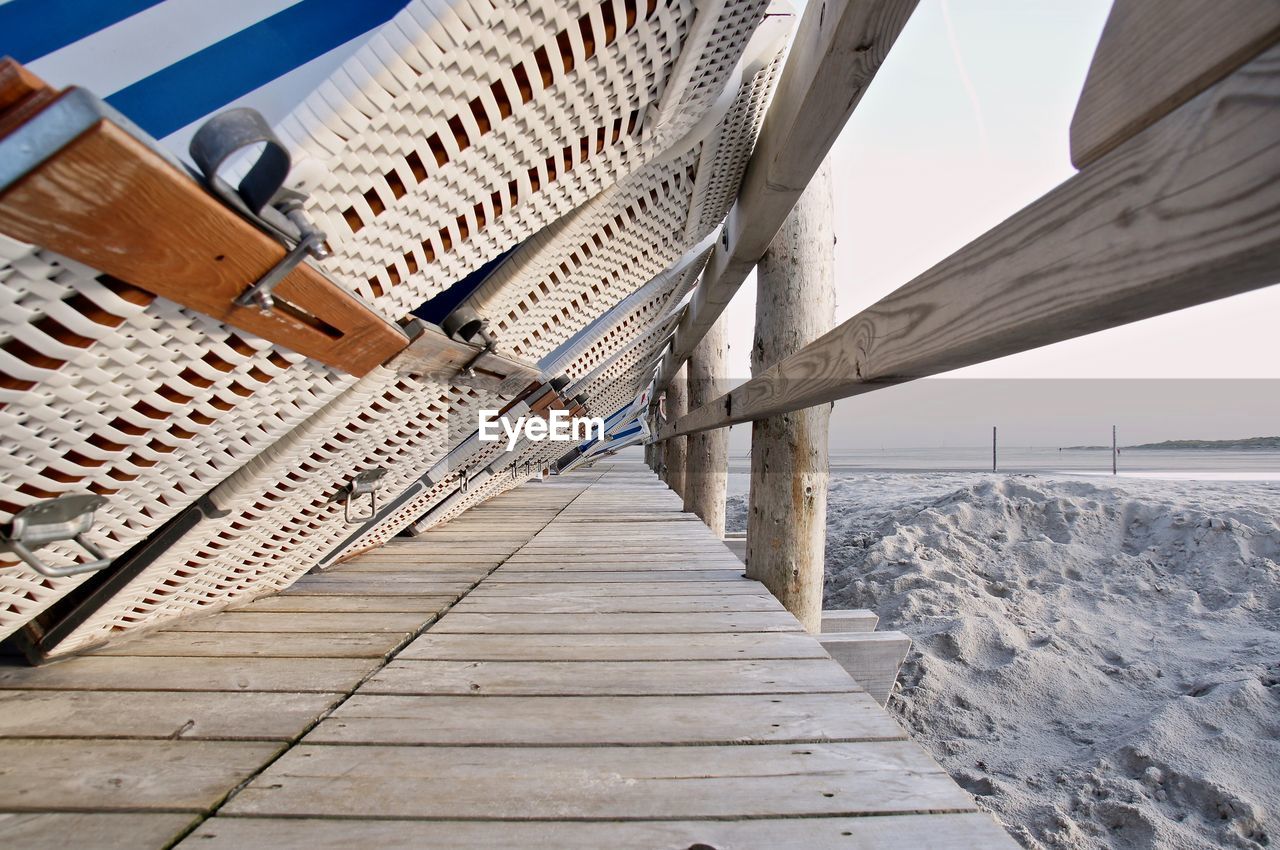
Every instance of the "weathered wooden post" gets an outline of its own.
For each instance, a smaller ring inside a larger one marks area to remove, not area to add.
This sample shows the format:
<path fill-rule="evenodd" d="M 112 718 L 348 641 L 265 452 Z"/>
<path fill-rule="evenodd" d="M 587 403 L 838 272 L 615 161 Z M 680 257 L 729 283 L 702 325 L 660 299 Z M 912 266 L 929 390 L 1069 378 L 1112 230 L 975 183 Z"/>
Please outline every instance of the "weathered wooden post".
<path fill-rule="evenodd" d="M 686 464 L 686 437 L 682 436 L 665 440 L 661 449 L 664 468 L 664 480 L 677 495 L 683 496 Z M 666 415 L 668 421 L 674 421 L 685 415 L 688 411 L 687 366 L 682 366 L 666 391 Z"/>
<path fill-rule="evenodd" d="M 720 428 L 701 432 L 688 436 L 684 494 L 684 510 L 698 515 L 717 536 L 724 537 L 725 522 L 729 428 Z M 696 347 L 688 364 L 688 407 L 695 409 L 714 400 L 728 390 L 726 378 L 727 364 L 727 344 L 723 315 Z"/>
<path fill-rule="evenodd" d="M 657 471 L 657 449 L 658 443 L 656 441 L 647 442 L 644 446 L 644 463 L 652 470 Z M 657 427 L 659 427 L 656 413 L 657 407 L 655 402 L 651 402 L 647 410 L 647 422 L 651 433 L 655 432 Z"/>
<path fill-rule="evenodd" d="M 821 405 L 753 422 L 747 545 L 747 576 L 762 581 L 811 633 L 820 631 L 824 569 L 827 487 L 829 474 L 827 441 L 830 405 Z M 834 247 L 830 161 L 820 167 L 757 267 L 757 299 L 752 367 L 755 376 L 829 330 L 834 324 Z M 777 379 L 784 382 L 803 378 L 783 375 Z"/>

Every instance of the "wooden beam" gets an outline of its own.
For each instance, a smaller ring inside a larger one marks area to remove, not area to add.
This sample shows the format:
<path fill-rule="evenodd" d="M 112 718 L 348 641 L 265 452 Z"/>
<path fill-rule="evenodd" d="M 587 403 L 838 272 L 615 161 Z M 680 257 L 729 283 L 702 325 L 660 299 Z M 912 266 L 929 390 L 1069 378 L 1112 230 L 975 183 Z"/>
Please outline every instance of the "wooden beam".
<path fill-rule="evenodd" d="M 235 299 L 286 255 L 286 248 L 227 208 L 154 149 L 108 117 L 94 97 L 71 88 L 33 113 L 27 107 L 36 93 L 10 102 L 25 118 L 0 141 L 0 232 L 19 240 L 45 247 L 121 280 L 347 372 L 361 376 L 406 346 L 409 339 L 401 331 L 306 261 L 295 268 L 275 287 L 276 306 L 269 311 L 235 305 Z M 19 89 L 20 83 L 2 85 L 6 93 Z M 2 74 L 18 80 L 10 68 Z"/>
<path fill-rule="evenodd" d="M 728 429 L 717 429 L 690 436 L 687 441 L 683 509 L 700 517 L 716 537 L 723 537 L 725 529 L 728 468 Z M 719 396 L 727 389 L 727 342 L 723 320 L 717 322 L 696 349 L 688 364 L 690 409 L 694 409 Z"/>
<path fill-rule="evenodd" d="M 666 441 L 663 453 L 664 480 L 677 495 L 683 497 L 685 490 L 685 474 L 687 459 L 687 440 L 683 437 L 676 437 Z M 675 379 L 667 389 L 665 409 L 669 421 L 677 421 L 688 413 L 688 388 L 687 371 L 683 366 L 678 372 Z"/>
<path fill-rule="evenodd" d="M 930 270 L 727 395 L 663 428 L 663 438 L 760 418 L 963 367 L 1266 286 L 1280 281 L 1280 48 L 1273 48 Z"/>
<path fill-rule="evenodd" d="M 501 397 L 507 398 L 517 394 L 532 383 L 542 384 L 544 377 L 536 365 L 487 350 L 482 346 L 454 340 L 436 326 L 422 323 L 419 334 L 386 365 L 401 374 L 412 374 L 457 386 L 466 386 L 494 391 Z M 462 370 L 471 363 L 470 374 L 462 374 Z"/>
<path fill-rule="evenodd" d="M 1234 0 L 1226 5 L 1216 0 L 1116 0 L 1105 26 L 1072 121 L 1070 133 L 1072 163 L 1083 168 L 1253 58 L 1280 40 L 1280 4 L 1274 0 Z"/>
<path fill-rule="evenodd" d="M 738 195 L 725 223 L 724 238 L 717 244 L 693 298 L 685 312 L 658 377 L 657 388 L 666 387 L 720 315 L 765 251 L 856 107 L 916 5 L 917 0 L 829 0 L 806 7 Z"/>

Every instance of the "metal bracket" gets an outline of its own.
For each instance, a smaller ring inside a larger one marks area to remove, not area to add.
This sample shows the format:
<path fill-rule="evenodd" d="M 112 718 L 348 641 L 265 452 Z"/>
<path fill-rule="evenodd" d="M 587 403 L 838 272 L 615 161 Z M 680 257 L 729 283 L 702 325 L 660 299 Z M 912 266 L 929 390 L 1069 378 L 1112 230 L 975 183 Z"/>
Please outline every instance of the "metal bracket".
<path fill-rule="evenodd" d="M 377 486 L 381 478 L 386 474 L 387 470 L 379 467 L 358 473 L 347 486 L 344 508 L 344 519 L 347 524 L 362 523 L 373 519 L 377 512 Z M 367 494 L 370 498 L 370 509 L 368 515 L 353 515 L 352 508 L 357 497 Z"/>
<path fill-rule="evenodd" d="M 459 370 L 457 377 L 470 379 L 475 377 L 475 366 L 488 355 L 494 351 L 496 341 L 484 334 L 485 346 L 475 353 Z"/>
<path fill-rule="evenodd" d="M 236 305 L 270 311 L 274 304 L 272 290 L 307 256 L 323 259 L 328 256 L 325 234 L 316 227 L 302 209 L 308 195 L 298 187 L 286 186 L 292 165 L 290 153 L 274 134 L 261 114 L 251 108 L 239 107 L 224 111 L 208 119 L 192 137 L 188 152 L 203 174 L 206 187 L 225 204 L 290 249 L 280 261 L 236 299 Z M 232 188 L 219 174 L 228 162 L 256 147 L 258 156 L 237 188 Z"/>
<path fill-rule="evenodd" d="M 17 513 L 5 529 L 0 529 L 0 549 L 10 550 L 41 575 L 57 578 L 101 570 L 111 564 L 112 560 L 84 536 L 93 526 L 95 510 L 107 502 L 102 496 L 86 494 L 70 494 L 32 504 Z M 46 564 L 32 551 L 50 543 L 74 540 L 94 559 L 64 567 L 56 567 Z"/>
<path fill-rule="evenodd" d="M 324 249 L 325 235 L 321 232 L 312 228 L 302 241 L 289 250 L 267 273 L 236 298 L 235 303 L 240 306 L 255 307 L 264 311 L 270 311 L 274 305 L 273 289 L 308 255 L 318 258 L 326 257 L 328 251 Z"/>

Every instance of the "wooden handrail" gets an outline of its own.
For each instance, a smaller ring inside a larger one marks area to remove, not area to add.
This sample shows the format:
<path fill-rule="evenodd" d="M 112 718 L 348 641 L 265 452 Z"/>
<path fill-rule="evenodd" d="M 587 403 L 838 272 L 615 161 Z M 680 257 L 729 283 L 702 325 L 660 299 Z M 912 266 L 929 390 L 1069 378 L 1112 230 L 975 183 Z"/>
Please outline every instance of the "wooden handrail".
<path fill-rule="evenodd" d="M 735 202 L 725 223 L 724 240 L 717 244 L 697 289 L 681 320 L 656 382 L 658 390 L 668 385 L 708 330 L 713 326 L 768 247 L 846 123 L 917 4 L 917 0 L 830 0 L 807 5 Z"/>
<path fill-rule="evenodd" d="M 1280 48 L 1276 46 L 936 266 L 799 351 L 725 395 L 661 429 L 660 440 L 802 408 L 978 363 L 1280 282 Z"/>
<path fill-rule="evenodd" d="M 1071 161 L 1081 169 L 1280 41 L 1280 4 L 1272 0 L 1235 0 L 1227 5 L 1217 0 L 1115 0 L 1090 67 L 1070 129 Z"/>

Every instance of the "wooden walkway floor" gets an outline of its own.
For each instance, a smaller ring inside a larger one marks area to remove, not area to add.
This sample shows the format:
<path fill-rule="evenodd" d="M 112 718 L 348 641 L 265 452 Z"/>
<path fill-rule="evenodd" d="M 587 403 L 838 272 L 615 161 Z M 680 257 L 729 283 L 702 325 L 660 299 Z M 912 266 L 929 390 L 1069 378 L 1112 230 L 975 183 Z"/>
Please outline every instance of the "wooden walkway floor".
<path fill-rule="evenodd" d="M 283 594 L 47 668 L 0 666 L 0 846 L 242 848 L 448 847 L 661 848 L 994 848 L 1016 846 L 757 583 L 744 579 L 736 558 L 641 463 L 620 462 L 511 491 L 416 541 L 398 541 L 299 583 Z"/>

